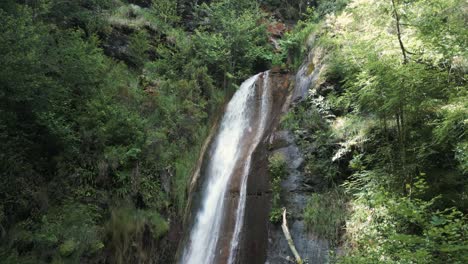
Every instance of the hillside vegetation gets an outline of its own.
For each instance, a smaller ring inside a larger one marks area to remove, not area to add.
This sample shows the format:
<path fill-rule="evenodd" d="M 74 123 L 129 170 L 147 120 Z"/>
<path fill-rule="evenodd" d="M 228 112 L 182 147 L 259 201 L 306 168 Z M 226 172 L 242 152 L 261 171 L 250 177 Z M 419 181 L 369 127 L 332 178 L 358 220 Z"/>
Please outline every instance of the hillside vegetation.
<path fill-rule="evenodd" d="M 7 0 L 0 3 L 0 249 L 0 263 L 167 263 L 172 261 L 178 241 L 163 241 L 169 229 L 177 229 L 186 203 L 186 185 L 211 121 L 216 118 L 226 96 L 230 95 L 242 81 L 252 74 L 270 67 L 273 49 L 268 42 L 267 22 L 270 18 L 253 1 L 196 1 L 144 0 L 138 1 L 102 0 L 44 0 L 22 1 Z"/>
<path fill-rule="evenodd" d="M 468 259 L 468 198 L 467 194 L 468 178 L 468 136 L 466 132 L 468 120 L 468 92 L 467 5 L 465 1 L 453 0 L 353 0 L 345 8 L 321 17 L 315 11 L 295 29 L 295 35 L 305 42 L 310 33 L 315 37 L 312 53 L 317 57 L 310 66 L 312 71 L 318 59 L 323 66 L 321 72 L 309 98 L 294 108 L 284 121 L 285 126 L 294 130 L 299 143 L 306 153 L 305 173 L 322 177 L 321 191 L 313 195 L 303 215 L 311 230 L 332 240 L 344 250 L 340 255 L 331 258 L 338 263 L 466 263 Z M 343 199 L 347 201 L 343 207 Z"/>
<path fill-rule="evenodd" d="M 211 125 L 222 112 L 224 105 L 243 80 L 256 73 L 278 66 L 294 73 L 308 54 L 307 44 L 312 38 L 315 51 L 320 50 L 324 67 L 314 94 L 295 107 L 282 123 L 295 133 L 298 144 L 306 153 L 305 174 L 321 176 L 320 190 L 312 196 L 303 217 L 311 231 L 327 238 L 344 250 L 331 260 L 340 263 L 468 263 L 468 193 L 468 137 L 466 130 L 468 119 L 468 62 L 467 39 L 468 6 L 465 0 L 257 0 L 72 0 L 1 0 L 0 9 L 0 263 L 173 263 L 177 248 L 187 196 L 187 184 Z M 278 193 L 286 164 L 281 159 L 271 159 L 270 170 L 275 178 L 274 193 Z M 279 194 L 275 197 L 272 221 L 279 221 Z M 280 21 L 284 31 L 272 30 Z M 315 104 L 319 95 L 323 97 L 320 105 Z M 323 107 L 332 115 L 323 115 Z"/>

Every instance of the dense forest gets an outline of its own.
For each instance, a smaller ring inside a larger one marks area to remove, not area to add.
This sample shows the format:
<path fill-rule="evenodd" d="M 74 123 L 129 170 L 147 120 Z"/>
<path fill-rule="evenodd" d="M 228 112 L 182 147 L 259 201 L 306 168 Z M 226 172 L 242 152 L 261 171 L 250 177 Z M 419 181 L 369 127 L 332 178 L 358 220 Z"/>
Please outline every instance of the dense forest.
<path fill-rule="evenodd" d="M 331 253 L 331 261 L 339 263 L 468 263 L 468 136 L 466 132 L 468 121 L 468 3 L 463 0 L 260 0 L 256 1 L 242 0 L 1 0 L 0 9 L 0 263 L 172 263 L 179 243 L 173 237 L 180 227 L 187 200 L 188 181 L 204 142 L 225 104 L 243 81 L 252 75 L 275 67 L 294 74 L 309 52 L 321 53 L 324 66 L 319 93 L 295 105 L 282 121 L 281 126 L 293 131 L 299 146 L 306 153 L 305 174 L 320 175 L 322 180 L 310 198 L 304 217 L 311 231 L 327 238 L 342 249 L 340 253 Z M 276 181 L 281 178 L 282 165 L 279 159 L 269 159 Z M 273 206 L 271 218 L 275 223 L 280 205 L 279 197 Z M 330 116 L 325 115 L 315 103 L 319 95 Z"/>

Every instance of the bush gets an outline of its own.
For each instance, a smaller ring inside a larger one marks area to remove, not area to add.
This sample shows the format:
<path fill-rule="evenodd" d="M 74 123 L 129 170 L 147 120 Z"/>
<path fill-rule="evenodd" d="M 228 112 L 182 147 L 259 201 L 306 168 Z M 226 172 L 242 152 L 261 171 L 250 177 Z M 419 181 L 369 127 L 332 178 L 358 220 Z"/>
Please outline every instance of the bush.
<path fill-rule="evenodd" d="M 168 231 L 169 227 L 168 222 L 161 217 L 157 212 L 146 210 L 136 209 L 130 204 L 126 205 L 120 205 L 111 210 L 111 215 L 105 226 L 105 232 L 109 239 L 109 243 L 107 246 L 111 253 L 110 257 L 113 263 L 121 264 L 132 262 L 136 256 L 139 261 L 148 261 L 147 256 L 144 251 L 146 240 L 145 242 L 144 231 L 150 231 L 154 239 L 158 239 Z"/>
<path fill-rule="evenodd" d="M 375 186 L 374 177 L 384 176 L 377 173 L 368 173 L 363 186 L 355 194 L 355 198 L 351 203 L 352 214 L 346 223 L 348 255 L 337 258 L 339 263 L 379 263 L 383 261 L 387 263 L 465 263 L 468 259 L 468 243 L 465 238 L 468 233 L 468 219 L 463 213 L 454 208 L 448 208 L 442 211 L 433 211 L 433 205 L 439 197 L 428 200 L 417 198 L 425 193 L 428 187 L 424 179 L 418 179 L 412 188 L 413 196 L 403 196 L 387 191 L 382 185 Z"/>
<path fill-rule="evenodd" d="M 269 164 L 268 166 L 270 175 L 272 192 L 272 207 L 269 218 L 272 223 L 279 223 L 282 217 L 281 198 L 281 182 L 287 174 L 287 164 L 284 156 L 280 153 L 274 153 L 269 159 Z"/>

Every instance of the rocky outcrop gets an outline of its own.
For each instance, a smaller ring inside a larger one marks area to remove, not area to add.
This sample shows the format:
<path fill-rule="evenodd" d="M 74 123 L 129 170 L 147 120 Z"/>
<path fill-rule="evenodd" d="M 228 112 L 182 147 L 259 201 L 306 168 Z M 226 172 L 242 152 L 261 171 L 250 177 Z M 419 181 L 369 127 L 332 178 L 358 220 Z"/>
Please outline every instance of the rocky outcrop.
<path fill-rule="evenodd" d="M 307 230 L 302 216 L 307 203 L 308 198 L 313 190 L 313 186 L 309 185 L 310 179 L 307 180 L 302 170 L 302 166 L 304 161 L 303 155 L 294 141 L 294 137 L 290 131 L 283 130 L 275 133 L 271 139 L 272 146 L 281 146 L 271 151 L 274 153 L 281 153 L 285 158 L 288 168 L 288 173 L 281 185 L 282 189 L 281 195 L 282 199 L 282 204 L 288 211 L 288 223 L 291 235 L 294 241 L 296 248 L 303 259 L 311 263 L 326 263 L 329 249 L 330 249 L 329 243 L 326 239 L 322 239 Z M 267 259 L 266 263 L 272 264 L 289 263 L 294 260 L 290 251 L 287 241 L 281 229 L 280 224 L 276 224 L 268 223 L 268 246 Z"/>
<path fill-rule="evenodd" d="M 319 237 L 315 234 L 307 230 L 303 217 L 303 213 L 309 197 L 321 180 L 321 177 L 306 176 L 303 170 L 304 156 L 302 152 L 308 150 L 301 150 L 295 142 L 295 137 L 291 131 L 284 130 L 273 133 L 270 142 L 271 149 L 270 154 L 281 153 L 285 159 L 288 166 L 288 172 L 281 185 L 282 189 L 281 195 L 282 199 L 282 204 L 288 211 L 288 223 L 291 235 L 297 250 L 302 258 L 308 263 L 320 264 L 328 262 L 328 254 L 329 250 L 333 250 L 329 241 Z M 296 74 L 295 79 L 294 89 L 286 105 L 291 107 L 306 99 L 311 101 L 314 106 L 318 109 L 322 116 L 333 116 L 326 105 L 322 103 L 323 99 L 320 89 L 324 88 L 324 72 L 327 66 L 323 64 L 325 53 L 320 47 L 312 47 L 315 39 L 312 35 L 308 41 L 310 50 L 304 62 Z M 294 259 L 280 225 L 268 223 L 268 247 L 266 263 L 272 264 L 293 263 Z"/>

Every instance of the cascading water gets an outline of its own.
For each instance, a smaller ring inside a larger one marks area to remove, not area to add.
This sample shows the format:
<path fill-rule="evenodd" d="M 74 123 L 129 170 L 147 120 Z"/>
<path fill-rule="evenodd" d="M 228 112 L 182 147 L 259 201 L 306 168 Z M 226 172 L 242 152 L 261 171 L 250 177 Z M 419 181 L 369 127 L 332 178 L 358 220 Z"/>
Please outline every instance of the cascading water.
<path fill-rule="evenodd" d="M 228 262 L 229 264 L 233 263 L 236 252 L 238 248 L 240 232 L 243 224 L 243 220 L 245 208 L 247 189 L 247 177 L 249 172 L 251 159 L 252 154 L 264 134 L 267 118 L 270 111 L 270 105 L 269 76 L 269 72 L 264 73 L 264 79 L 261 100 L 260 115 L 260 119 L 258 125 L 257 133 L 253 144 L 250 146 L 246 164 L 243 171 L 241 187 L 240 194 L 240 198 L 237 209 L 236 217 L 236 221 L 233 238 L 231 244 L 229 257 Z"/>
<path fill-rule="evenodd" d="M 257 145 L 263 136 L 270 106 L 268 83 L 268 72 L 263 74 L 264 82 L 263 89 L 256 89 L 255 85 L 262 74 L 255 75 L 244 82 L 228 104 L 217 134 L 211 147 L 210 155 L 205 174 L 205 184 L 202 190 L 202 200 L 195 217 L 193 226 L 183 250 L 180 262 L 184 264 L 207 264 L 215 262 L 216 256 L 219 252 L 218 245 L 222 231 L 233 230 L 229 245 L 228 262 L 233 263 L 239 242 L 240 232 L 242 228 L 247 188 L 247 177 L 250 167 L 251 156 Z M 237 168 L 241 167 L 238 203 L 236 207 L 234 227 L 223 227 L 223 218 L 230 214 L 226 211 L 225 196 Z M 257 103 L 256 96 L 258 96 L 260 104 Z M 261 96 L 255 95 L 260 90 Z"/>

